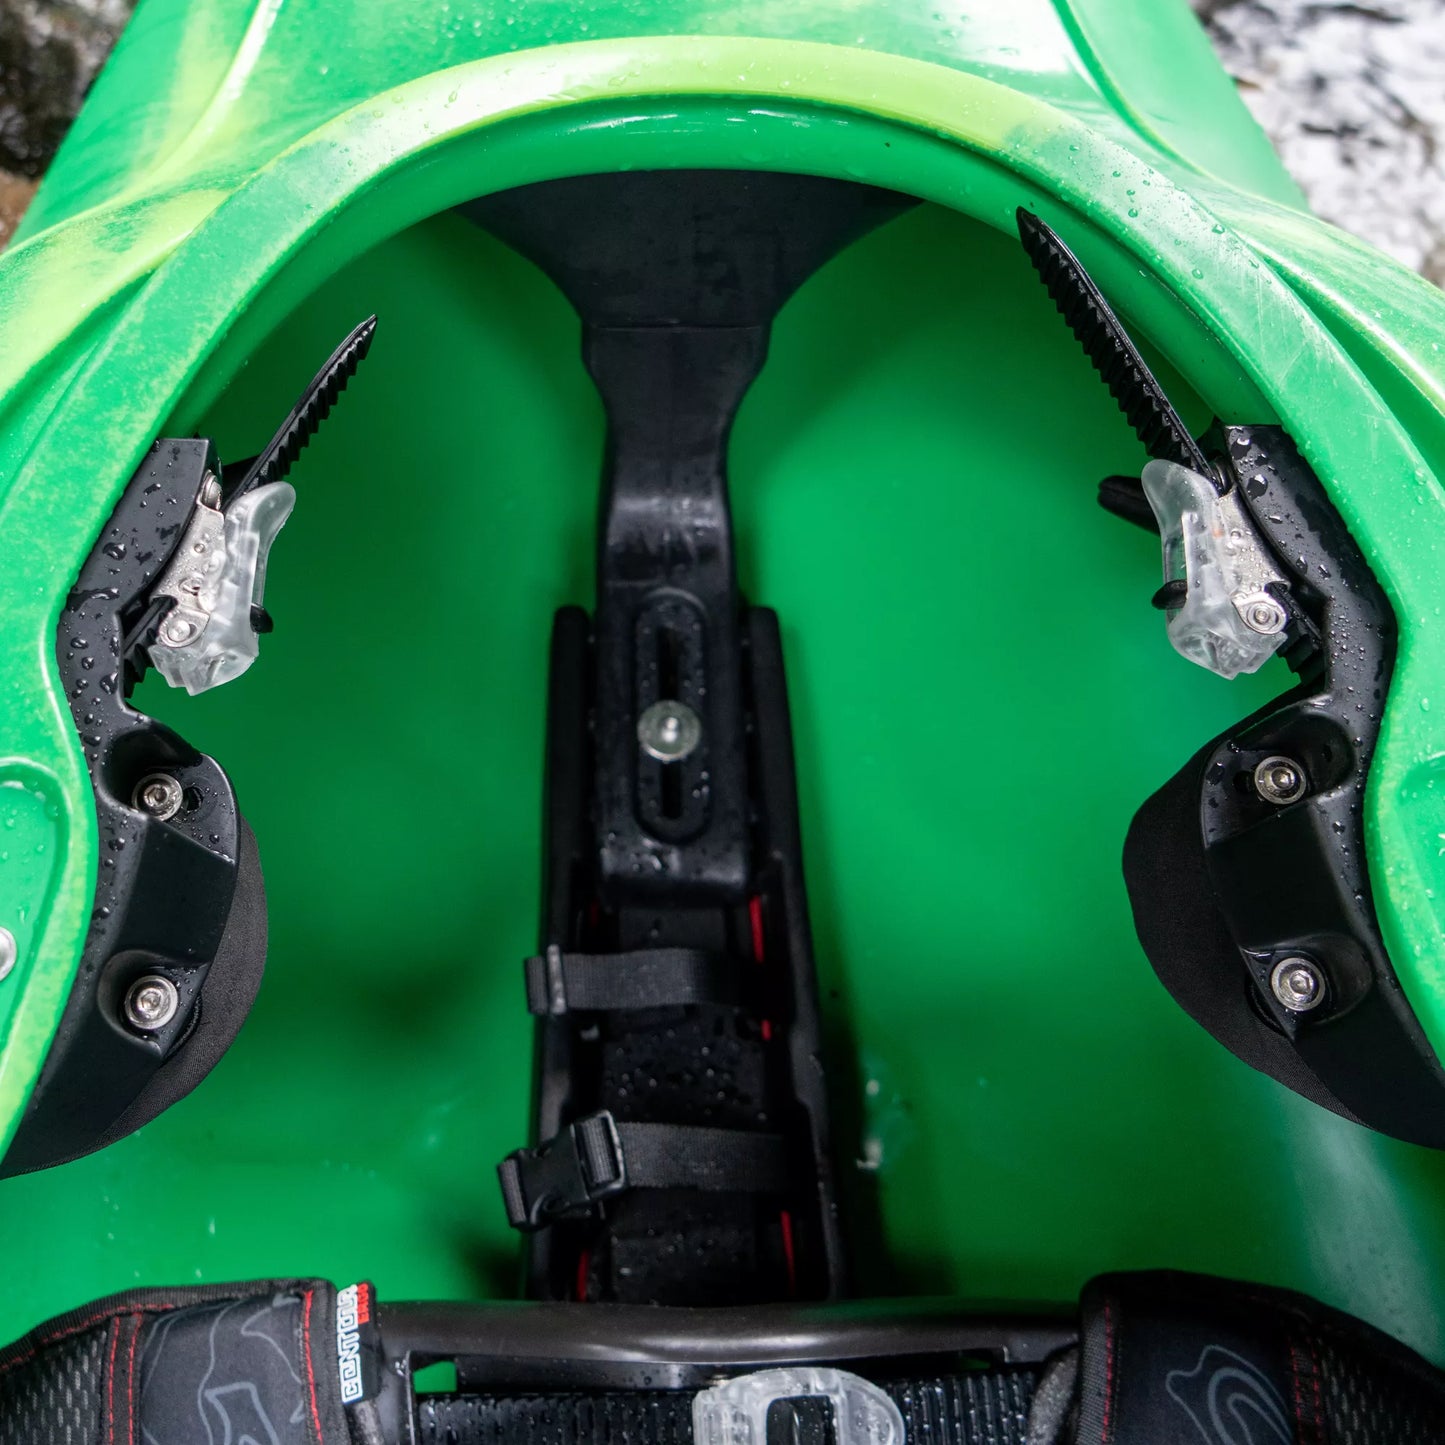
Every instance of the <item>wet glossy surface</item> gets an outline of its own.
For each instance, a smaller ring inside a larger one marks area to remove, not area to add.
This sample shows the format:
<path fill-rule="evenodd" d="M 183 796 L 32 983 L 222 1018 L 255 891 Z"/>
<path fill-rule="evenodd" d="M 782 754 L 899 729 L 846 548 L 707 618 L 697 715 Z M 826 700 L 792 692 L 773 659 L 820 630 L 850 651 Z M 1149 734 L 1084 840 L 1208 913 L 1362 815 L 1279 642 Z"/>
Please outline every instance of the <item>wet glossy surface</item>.
<path fill-rule="evenodd" d="M 1147 600 L 1157 581 L 1156 543 L 1093 506 L 1097 476 L 1140 465 L 1138 447 L 1007 237 L 926 207 L 848 252 L 800 292 L 779 321 L 768 365 L 741 412 L 732 454 L 739 551 L 747 593 L 781 612 L 793 694 L 807 866 L 832 1046 L 830 1066 L 860 1289 L 1020 1299 L 1068 1297 L 1098 1269 L 1168 1264 L 1291 1284 L 1358 1312 L 1437 1355 L 1445 1252 L 1445 1171 L 1439 1158 L 1365 1134 L 1250 1073 L 1181 1015 L 1157 983 L 1135 944 L 1118 862 L 1132 810 L 1200 744 L 1285 681 L 1281 672 L 1226 685 L 1175 657 Z M 273 921 L 268 979 L 238 1044 L 198 1092 L 137 1136 L 86 1160 L 0 1187 L 0 1229 L 11 1242 L 0 1327 L 8 1339 L 52 1311 L 133 1283 L 301 1273 L 374 1278 L 384 1297 L 509 1296 L 516 1255 L 491 1171 L 524 1132 L 530 1039 L 519 961 L 534 944 L 545 647 L 552 609 L 588 599 L 601 412 L 577 358 L 577 322 L 536 272 L 447 216 L 414 229 L 338 274 L 260 350 L 211 414 L 224 456 L 253 451 L 333 341 L 370 308 L 383 316 L 372 358 L 296 471 L 298 510 L 273 552 L 268 605 L 278 622 L 251 674 L 199 700 L 147 683 L 140 698 L 225 762 L 261 845 Z"/>

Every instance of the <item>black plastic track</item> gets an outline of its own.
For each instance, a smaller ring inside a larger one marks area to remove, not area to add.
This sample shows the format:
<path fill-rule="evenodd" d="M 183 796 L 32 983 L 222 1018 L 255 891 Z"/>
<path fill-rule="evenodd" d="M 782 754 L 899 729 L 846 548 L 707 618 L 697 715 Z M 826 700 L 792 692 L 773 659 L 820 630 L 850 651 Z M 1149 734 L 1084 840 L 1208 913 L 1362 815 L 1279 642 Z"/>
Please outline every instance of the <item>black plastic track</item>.
<path fill-rule="evenodd" d="M 1174 461 L 1212 479 L 1214 474 L 1201 450 L 1108 304 L 1079 261 L 1052 228 L 1030 212 L 1020 209 L 1017 214 L 1018 230 L 1026 252 L 1059 311 L 1081 345 L 1151 457 Z"/>

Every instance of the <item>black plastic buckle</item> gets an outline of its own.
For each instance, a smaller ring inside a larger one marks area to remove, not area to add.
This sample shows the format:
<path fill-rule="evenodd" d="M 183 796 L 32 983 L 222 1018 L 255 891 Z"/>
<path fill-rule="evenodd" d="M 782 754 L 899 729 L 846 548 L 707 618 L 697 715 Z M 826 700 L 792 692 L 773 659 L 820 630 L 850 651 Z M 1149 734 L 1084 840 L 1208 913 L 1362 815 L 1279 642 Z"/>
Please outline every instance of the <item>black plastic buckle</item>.
<path fill-rule="evenodd" d="M 594 1211 L 598 1202 L 629 1187 L 620 1135 L 612 1114 L 605 1110 L 573 1122 L 548 1141 L 532 1149 L 517 1149 L 497 1166 L 509 1222 L 515 1228 L 531 1232 L 562 1219 L 583 1218 Z"/>
<path fill-rule="evenodd" d="M 527 959 L 525 963 L 525 977 L 528 1009 L 531 1014 L 538 1016 L 564 1016 L 569 1010 L 563 951 L 557 945 L 548 945 L 543 955 Z"/>

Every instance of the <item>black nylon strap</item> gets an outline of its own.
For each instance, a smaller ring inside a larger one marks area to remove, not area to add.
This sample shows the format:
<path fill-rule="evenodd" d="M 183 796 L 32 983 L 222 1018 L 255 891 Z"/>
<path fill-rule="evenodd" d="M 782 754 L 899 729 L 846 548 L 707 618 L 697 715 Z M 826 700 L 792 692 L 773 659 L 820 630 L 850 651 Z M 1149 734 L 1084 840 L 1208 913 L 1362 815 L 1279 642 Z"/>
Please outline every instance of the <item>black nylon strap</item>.
<path fill-rule="evenodd" d="M 537 1148 L 516 1150 L 497 1167 L 509 1220 L 515 1229 L 536 1230 L 559 1219 L 586 1217 L 602 1199 L 633 1189 L 674 1189 L 761 1194 L 786 1193 L 789 1174 L 784 1138 L 774 1134 L 700 1126 L 616 1121 L 607 1110 L 579 1119 Z"/>
<path fill-rule="evenodd" d="M 778 1135 L 707 1127 L 649 1123 L 617 1123 L 629 1188 L 685 1188 L 714 1192 L 773 1193 L 784 1192 L 789 1182 L 784 1139 Z"/>
<path fill-rule="evenodd" d="M 422 1396 L 417 1409 L 417 1445 L 597 1445 L 693 1445 L 692 1392 L 621 1391 L 591 1394 Z M 882 1385 L 903 1414 L 907 1445 L 1026 1445 L 1028 1414 L 1037 1372 L 1024 1368 L 1006 1368 L 918 1379 L 892 1380 Z M 837 1432 L 803 1401 L 775 1401 L 768 1415 L 767 1445 L 832 1445 Z"/>
<path fill-rule="evenodd" d="M 535 1015 L 559 1016 L 573 1010 L 612 1011 L 699 1004 L 736 1004 L 741 963 L 718 953 L 688 948 L 655 948 L 608 954 L 568 953 L 553 945 L 544 955 L 527 958 L 525 967 L 528 1010 Z"/>

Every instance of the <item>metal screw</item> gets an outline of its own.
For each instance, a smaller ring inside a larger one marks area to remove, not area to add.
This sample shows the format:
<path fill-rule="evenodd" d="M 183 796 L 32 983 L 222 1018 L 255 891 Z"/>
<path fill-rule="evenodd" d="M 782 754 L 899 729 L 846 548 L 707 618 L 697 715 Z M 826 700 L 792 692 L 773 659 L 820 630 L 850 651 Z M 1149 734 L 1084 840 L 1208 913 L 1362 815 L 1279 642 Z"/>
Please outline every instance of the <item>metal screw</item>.
<path fill-rule="evenodd" d="M 639 718 L 637 729 L 638 739 L 645 752 L 661 762 L 679 761 L 693 752 L 701 741 L 702 725 L 697 713 L 685 704 L 672 700 L 662 700 L 647 708 Z"/>
<path fill-rule="evenodd" d="M 1284 608 L 1273 598 L 1266 594 L 1261 593 L 1240 600 L 1235 606 L 1248 627 L 1262 635 L 1276 635 L 1284 629 L 1288 621 L 1288 616 Z"/>
<path fill-rule="evenodd" d="M 13 934 L 9 929 L 0 927 L 0 981 L 8 976 L 14 967 L 18 957 L 18 948 Z"/>
<path fill-rule="evenodd" d="M 169 820 L 181 809 L 184 794 L 181 784 L 172 776 L 162 773 L 152 773 L 142 778 L 135 786 L 132 796 L 132 805 L 161 821 Z"/>
<path fill-rule="evenodd" d="M 161 629 L 161 637 L 164 642 L 173 646 L 183 646 L 194 638 L 198 630 L 194 622 L 185 617 L 173 617 L 164 623 Z"/>
<path fill-rule="evenodd" d="M 204 480 L 200 489 L 198 499 L 201 505 L 214 509 L 218 507 L 221 499 L 221 487 L 214 475 L 208 474 Z"/>
<path fill-rule="evenodd" d="M 1307 1012 L 1315 1008 L 1323 1001 L 1325 989 L 1324 980 L 1318 968 L 1312 961 L 1300 956 L 1291 956 L 1280 960 L 1273 968 L 1270 978 L 1271 988 L 1277 1000 L 1286 1010 L 1296 1013 Z"/>
<path fill-rule="evenodd" d="M 1255 789 L 1262 799 L 1278 806 L 1284 806 L 1299 801 L 1307 791 L 1308 781 L 1303 769 L 1298 763 L 1287 757 L 1277 755 L 1265 758 L 1255 768 L 1253 778 Z"/>
<path fill-rule="evenodd" d="M 135 1029 L 148 1032 L 160 1029 L 174 1017 L 179 1006 L 179 996 L 175 985 L 168 979 L 159 975 L 148 975 L 137 980 L 129 989 L 124 999 L 124 1011 L 127 1022 Z"/>

